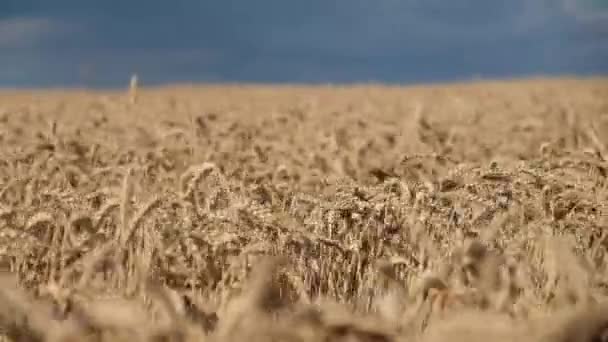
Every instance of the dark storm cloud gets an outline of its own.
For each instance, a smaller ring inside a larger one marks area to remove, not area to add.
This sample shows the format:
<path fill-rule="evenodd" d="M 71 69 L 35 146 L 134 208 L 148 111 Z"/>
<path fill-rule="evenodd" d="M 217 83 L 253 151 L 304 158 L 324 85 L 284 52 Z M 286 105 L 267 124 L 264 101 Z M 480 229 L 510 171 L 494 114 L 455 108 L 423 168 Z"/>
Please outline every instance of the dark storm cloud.
<path fill-rule="evenodd" d="M 319 0 L 297 1 L 273 0 L 252 1 L 222 0 L 125 1 L 61 0 L 2 0 L 0 4 L 0 86 L 57 85 L 83 85 L 106 86 L 124 85 L 131 72 L 138 72 L 142 80 L 149 83 L 193 81 L 320 82 L 341 82 L 372 81 L 401 82 L 460 79 L 480 75 L 495 77 L 534 74 L 608 73 L 608 32 L 605 20 L 581 20 L 575 0 L 556 1 L 542 0 L 465 0 L 461 1 L 421 0 Z"/>

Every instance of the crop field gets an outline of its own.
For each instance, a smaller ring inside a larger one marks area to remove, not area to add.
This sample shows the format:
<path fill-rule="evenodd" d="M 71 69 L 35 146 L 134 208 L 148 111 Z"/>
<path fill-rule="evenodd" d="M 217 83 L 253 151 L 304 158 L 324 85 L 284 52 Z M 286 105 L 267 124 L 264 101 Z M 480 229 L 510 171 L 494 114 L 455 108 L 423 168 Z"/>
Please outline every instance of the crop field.
<path fill-rule="evenodd" d="M 0 90 L 0 333 L 6 341 L 217 341 L 348 342 L 529 341 L 608 341 L 608 79 L 540 79 L 444 84 L 404 87 L 376 85 L 340 86 L 185 85 L 115 91 L 69 90 Z"/>

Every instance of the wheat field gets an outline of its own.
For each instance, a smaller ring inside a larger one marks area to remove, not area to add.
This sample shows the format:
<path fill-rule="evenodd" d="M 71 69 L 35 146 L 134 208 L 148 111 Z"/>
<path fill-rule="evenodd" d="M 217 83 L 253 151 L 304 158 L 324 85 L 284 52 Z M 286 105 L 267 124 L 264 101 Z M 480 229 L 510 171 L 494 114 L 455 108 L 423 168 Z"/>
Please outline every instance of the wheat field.
<path fill-rule="evenodd" d="M 347 341 L 519 341 L 608 341 L 608 230 L 608 79 L 537 79 L 396 87 L 381 85 L 341 86 L 172 86 L 114 91 L 58 90 L 0 91 L 0 332 L 6 341 L 282 341 L 286 342 Z"/>

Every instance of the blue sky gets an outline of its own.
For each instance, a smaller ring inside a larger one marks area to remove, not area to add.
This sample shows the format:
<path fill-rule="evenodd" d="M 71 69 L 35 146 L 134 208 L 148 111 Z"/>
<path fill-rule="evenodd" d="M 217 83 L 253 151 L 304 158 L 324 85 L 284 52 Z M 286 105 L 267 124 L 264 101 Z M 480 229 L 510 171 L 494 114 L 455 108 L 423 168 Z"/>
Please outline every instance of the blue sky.
<path fill-rule="evenodd" d="M 189 82 L 342 83 L 363 82 L 408 83 L 462 80 L 474 77 L 497 78 L 536 75 L 587 75 L 608 74 L 608 0 L 299 0 L 119 0 L 0 0 L 0 87 L 62 87 L 81 86 L 102 87 L 125 86 L 131 73 L 137 72 L 143 84 Z"/>

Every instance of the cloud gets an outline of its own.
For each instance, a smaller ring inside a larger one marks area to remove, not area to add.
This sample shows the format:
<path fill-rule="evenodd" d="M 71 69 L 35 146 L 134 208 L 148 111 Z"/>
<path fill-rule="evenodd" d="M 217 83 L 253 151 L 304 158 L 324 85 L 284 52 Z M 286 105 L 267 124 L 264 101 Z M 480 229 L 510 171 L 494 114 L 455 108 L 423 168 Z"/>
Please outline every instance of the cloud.
<path fill-rule="evenodd" d="M 563 7 L 565 12 L 573 16 L 577 19 L 581 21 L 594 23 L 603 22 L 604 24 L 608 24 L 608 1 L 602 0 L 563 0 Z"/>
<path fill-rule="evenodd" d="M 513 0 L 509 2 L 485 0 L 462 0 L 455 2 L 447 2 L 439 0 L 412 1 L 386 0 L 372 3 L 364 0 L 332 0 L 331 5 L 316 11 L 316 15 L 298 16 L 266 26 L 263 22 L 257 29 L 265 31 L 258 40 L 266 51 L 296 54 L 316 54 L 320 57 L 366 58 L 427 55 L 440 55 L 459 50 L 466 51 L 494 44 L 498 41 L 517 46 L 517 41 L 540 40 L 549 35 L 560 35 L 563 30 L 563 12 L 559 3 L 552 0 Z"/>
<path fill-rule="evenodd" d="M 94 2 L 75 0 L 19 0 L 6 8 L 6 0 L 0 0 L 0 82 L 7 84 L 53 84 L 122 85 L 132 72 L 138 72 L 144 83 L 210 80 L 237 81 L 324 81 L 348 82 L 360 80 L 396 81 L 456 79 L 478 74 L 503 76 L 542 73 L 607 72 L 608 25 L 596 20 L 592 12 L 607 13 L 608 9 L 594 10 L 583 0 L 463 0 L 447 2 L 443 0 L 330 0 L 287 1 L 281 0 L 266 0 L 262 2 L 178 0 L 171 1 L 147 0 L 143 9 L 139 1 L 124 2 L 117 0 Z"/>
<path fill-rule="evenodd" d="M 55 21 L 49 18 L 25 17 L 13 17 L 15 18 L 0 19 L 0 48 L 4 49 L 23 48 L 44 45 L 45 40 L 54 38 L 66 31 L 66 25 Z"/>
<path fill-rule="evenodd" d="M 219 80 L 216 70 L 217 63 L 223 61 L 222 56 L 210 50 L 198 48 L 186 49 L 155 49 L 149 48 L 141 49 L 137 48 L 129 49 L 106 49 L 100 48 L 83 50 L 77 47 L 50 50 L 46 48 L 10 49 L 0 52 L 0 87 L 5 86 L 15 87 L 56 84 L 61 84 L 67 86 L 92 86 L 96 87 L 115 86 L 125 86 L 133 72 L 137 73 L 143 84 L 156 84 L 166 82 L 206 81 Z"/>

